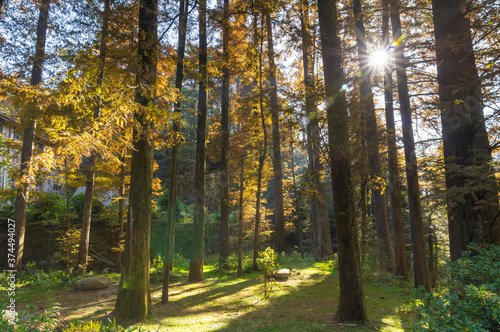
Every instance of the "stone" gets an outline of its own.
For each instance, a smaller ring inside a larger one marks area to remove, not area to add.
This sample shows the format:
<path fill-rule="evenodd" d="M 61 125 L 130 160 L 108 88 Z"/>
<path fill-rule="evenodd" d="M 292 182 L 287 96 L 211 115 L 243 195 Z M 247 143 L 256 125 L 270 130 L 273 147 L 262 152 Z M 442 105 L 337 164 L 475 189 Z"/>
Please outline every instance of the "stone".
<path fill-rule="evenodd" d="M 89 277 L 78 280 L 75 284 L 75 288 L 79 290 L 96 290 L 106 288 L 109 284 L 109 279 L 106 277 L 100 276 L 96 276 L 98 277 Z"/>
<path fill-rule="evenodd" d="M 273 277 L 278 280 L 287 280 L 290 275 L 290 270 L 285 268 L 283 268 L 273 274 Z"/>

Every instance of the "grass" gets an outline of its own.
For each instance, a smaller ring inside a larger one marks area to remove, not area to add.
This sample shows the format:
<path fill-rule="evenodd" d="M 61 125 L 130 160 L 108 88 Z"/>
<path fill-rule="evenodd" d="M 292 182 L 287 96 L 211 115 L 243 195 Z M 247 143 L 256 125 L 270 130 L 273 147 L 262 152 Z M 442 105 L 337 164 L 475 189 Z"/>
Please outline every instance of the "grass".
<path fill-rule="evenodd" d="M 333 320 L 338 298 L 338 275 L 334 261 L 316 262 L 311 259 L 286 258 L 282 260 L 281 267 L 289 268 L 293 274 L 287 281 L 275 283 L 270 299 L 264 301 L 262 284 L 259 273 L 247 271 L 243 277 L 237 277 L 233 270 L 223 273 L 217 269 L 217 258 L 207 258 L 204 270 L 205 280 L 199 283 L 190 283 L 186 282 L 189 262 L 183 261 L 176 262 L 170 290 L 170 301 L 165 304 L 161 303 L 161 284 L 158 277 L 160 267 L 156 266 L 157 272 L 152 275 L 152 311 L 147 321 L 137 325 L 144 331 L 303 331 L 330 331 L 334 330 L 357 331 L 375 330 L 388 331 L 403 331 L 409 327 L 413 315 L 406 315 L 398 309 L 414 300 L 412 291 L 406 282 L 387 275 L 372 274 L 364 278 L 365 299 L 369 320 L 363 324 L 337 324 Z M 27 287 L 20 287 L 18 292 L 23 303 L 19 302 L 20 308 L 29 303 L 43 308 L 53 303 L 58 303 L 60 307 L 59 321 L 65 323 L 77 319 L 83 321 L 104 319 L 113 309 L 118 289 L 118 285 L 112 285 L 104 290 L 81 292 L 74 291 L 70 287 L 55 289 L 37 287 L 35 293 Z M 120 277 L 116 274 L 109 274 L 113 282 L 117 282 Z M 5 302 L 3 293 L 0 302 Z"/>

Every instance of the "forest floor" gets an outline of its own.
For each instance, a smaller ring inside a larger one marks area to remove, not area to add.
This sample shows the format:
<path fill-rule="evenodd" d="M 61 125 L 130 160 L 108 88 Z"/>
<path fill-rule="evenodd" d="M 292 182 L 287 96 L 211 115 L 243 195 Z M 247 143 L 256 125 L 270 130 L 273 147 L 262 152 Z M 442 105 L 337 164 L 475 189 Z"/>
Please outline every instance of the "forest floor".
<path fill-rule="evenodd" d="M 384 274 L 372 274 L 364 278 L 365 301 L 369 320 L 362 324 L 340 324 L 333 321 L 338 299 L 338 273 L 332 261 L 318 262 L 311 260 L 284 260 L 280 266 L 292 270 L 292 276 L 286 281 L 274 283 L 270 299 L 264 299 L 262 283 L 258 272 L 249 272 L 240 277 L 229 274 L 221 274 L 214 265 L 205 265 L 205 281 L 198 283 L 187 283 L 187 270 L 181 267 L 175 269 L 174 277 L 171 284 L 169 302 L 165 304 L 161 303 L 161 285 L 158 274 L 152 276 L 152 311 L 147 322 L 136 325 L 141 327 L 141 331 L 332 331 L 340 330 L 351 331 L 402 331 L 410 329 L 414 315 L 404 308 L 413 301 L 413 290 L 408 286 L 409 282 Z M 57 304 L 59 310 L 59 322 L 103 320 L 113 309 L 118 289 L 119 276 L 115 274 L 108 274 L 112 284 L 103 290 L 89 291 L 74 291 L 71 286 L 60 289 L 28 288 L 19 290 L 18 305 L 21 309 L 29 304 L 43 309 Z"/>

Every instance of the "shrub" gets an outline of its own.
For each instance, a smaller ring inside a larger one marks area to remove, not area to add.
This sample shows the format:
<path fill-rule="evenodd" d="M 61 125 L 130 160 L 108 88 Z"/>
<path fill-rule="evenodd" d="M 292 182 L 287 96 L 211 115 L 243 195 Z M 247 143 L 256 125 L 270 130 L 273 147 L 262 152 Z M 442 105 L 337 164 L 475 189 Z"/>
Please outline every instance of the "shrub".
<path fill-rule="evenodd" d="M 16 195 L 16 189 L 7 188 L 0 190 L 0 223 L 7 223 L 8 218 L 14 219 L 14 215 Z"/>
<path fill-rule="evenodd" d="M 43 310 L 36 314 L 36 308 L 32 306 L 29 306 L 27 311 L 19 312 L 18 313 L 15 325 L 11 324 L 11 322 L 3 316 L 3 311 L 0 320 L 0 331 L 9 332 L 30 332 L 34 331 L 41 332 L 52 332 L 56 330 L 58 325 L 56 317 L 58 314 L 58 307 L 53 307 L 48 310 Z M 1 307 L 5 307 L 3 303 Z"/>
<path fill-rule="evenodd" d="M 416 331 L 434 330 L 439 331 L 500 331 L 500 246 L 492 246 L 488 249 L 471 250 L 464 252 L 463 257 L 457 261 L 448 263 L 445 273 L 443 284 L 433 292 L 425 295 L 422 301 L 418 302 L 416 306 L 418 317 L 418 325 L 414 327 Z"/>
<path fill-rule="evenodd" d="M 105 224 L 108 220 L 107 216 L 107 212 L 103 203 L 96 198 L 92 198 L 92 211 L 91 215 L 94 224 Z M 70 211 L 78 216 L 78 221 L 82 222 L 81 221 L 83 216 L 83 210 L 85 198 L 85 193 L 81 193 L 73 196 L 70 200 Z"/>
<path fill-rule="evenodd" d="M 259 258 L 256 260 L 261 270 L 262 279 L 264 284 L 264 296 L 266 299 L 269 298 L 273 285 L 274 280 L 273 275 L 275 269 L 279 268 L 278 262 L 278 255 L 272 248 L 268 247 L 265 250 L 259 253 Z"/>
<path fill-rule="evenodd" d="M 30 195 L 30 200 L 27 213 L 27 222 L 41 222 L 45 224 L 56 224 L 59 220 L 59 216 L 65 212 L 62 208 L 63 204 L 62 197 L 56 194 L 40 192 L 32 192 Z"/>

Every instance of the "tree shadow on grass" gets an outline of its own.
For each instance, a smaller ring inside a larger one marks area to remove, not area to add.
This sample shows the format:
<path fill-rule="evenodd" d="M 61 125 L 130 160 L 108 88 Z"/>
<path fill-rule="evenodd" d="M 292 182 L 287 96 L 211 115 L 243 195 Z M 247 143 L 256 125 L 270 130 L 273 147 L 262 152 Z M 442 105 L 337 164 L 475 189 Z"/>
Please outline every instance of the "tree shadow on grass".
<path fill-rule="evenodd" d="M 397 313 L 399 307 L 403 304 L 397 294 L 387 295 L 391 288 L 382 288 L 372 287 L 365 290 L 365 297 L 369 320 L 365 323 L 339 324 L 334 321 L 334 315 L 337 308 L 338 296 L 338 275 L 326 276 L 313 276 L 311 278 L 319 280 L 301 287 L 300 284 L 281 295 L 273 295 L 266 305 L 231 320 L 223 327 L 213 330 L 223 332 L 229 331 L 233 332 L 238 331 L 335 331 L 339 330 L 354 331 L 380 330 L 386 327 L 397 328 L 396 326 L 391 326 L 391 320 L 403 318 L 401 313 Z M 394 286 L 392 290 L 395 294 L 402 291 Z M 278 284 L 283 288 L 287 282 Z M 408 329 L 403 324 L 402 330 Z"/>

